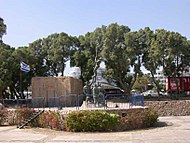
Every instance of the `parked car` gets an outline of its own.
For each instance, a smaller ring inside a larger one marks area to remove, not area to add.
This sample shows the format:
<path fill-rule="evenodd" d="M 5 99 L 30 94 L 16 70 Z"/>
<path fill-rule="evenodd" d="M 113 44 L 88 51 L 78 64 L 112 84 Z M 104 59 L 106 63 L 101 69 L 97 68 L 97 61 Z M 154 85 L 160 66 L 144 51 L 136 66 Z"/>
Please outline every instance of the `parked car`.
<path fill-rule="evenodd" d="M 153 90 L 149 90 L 142 93 L 145 97 L 159 97 L 158 93 L 156 92 L 158 91 Z"/>
<path fill-rule="evenodd" d="M 131 94 L 134 95 L 140 95 L 141 93 L 139 91 L 135 90 L 131 90 Z"/>
<path fill-rule="evenodd" d="M 165 97 L 169 96 L 168 92 L 161 90 L 160 93 L 161 96 Z"/>
<path fill-rule="evenodd" d="M 120 99 L 125 98 L 125 96 L 124 91 L 119 88 L 106 88 L 104 89 L 105 91 L 105 99 L 108 99 L 106 100 L 111 99 L 117 99 L 115 98 Z"/>

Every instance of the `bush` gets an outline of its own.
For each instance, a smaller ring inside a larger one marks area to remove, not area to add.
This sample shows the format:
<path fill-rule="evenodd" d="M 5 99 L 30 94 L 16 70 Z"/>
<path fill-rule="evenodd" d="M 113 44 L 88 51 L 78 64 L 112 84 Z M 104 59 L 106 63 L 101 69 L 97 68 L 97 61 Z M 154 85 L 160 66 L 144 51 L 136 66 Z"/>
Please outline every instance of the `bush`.
<path fill-rule="evenodd" d="M 29 118 L 32 114 L 36 112 L 35 110 L 27 108 L 22 108 L 24 109 L 19 109 L 15 110 L 15 124 L 17 124 L 17 125 L 21 123 L 23 121 Z"/>
<path fill-rule="evenodd" d="M 8 113 L 7 121 L 8 125 L 17 125 L 16 120 L 16 112 L 13 110 L 9 110 Z"/>
<path fill-rule="evenodd" d="M 7 119 L 8 115 L 8 111 L 6 110 L 0 110 L 0 125 L 4 125 Z"/>
<path fill-rule="evenodd" d="M 61 115 L 57 112 L 51 111 L 47 111 L 38 116 L 38 117 L 28 124 L 29 126 L 36 127 L 49 128 L 59 130 L 63 130 L 64 128 L 63 120 Z M 8 126 L 9 125 L 18 125 L 23 121 L 29 119 L 29 118 L 32 114 L 36 112 L 35 110 L 27 108 L 23 108 L 25 109 L 18 109 L 14 111 L 8 111 L 0 110 L 0 125 L 3 124 L 6 119 L 7 119 Z"/>
<path fill-rule="evenodd" d="M 111 114 L 104 111 L 80 111 L 76 112 L 72 112 L 69 114 L 68 115 L 65 120 L 67 129 L 70 131 L 83 132 L 105 131 L 110 131 L 114 130 L 117 125 L 118 125 L 119 121 L 119 116 L 115 114 Z"/>
<path fill-rule="evenodd" d="M 143 125 L 143 123 L 142 114 L 133 114 L 129 115 L 126 122 L 127 130 L 141 129 Z"/>
<path fill-rule="evenodd" d="M 154 110 L 151 108 L 147 108 L 149 109 L 145 109 L 143 119 L 143 127 L 145 128 L 154 126 L 154 125 L 157 121 L 158 117 L 158 113 Z"/>
<path fill-rule="evenodd" d="M 154 125 L 157 121 L 158 115 L 156 111 L 151 108 L 146 108 L 146 109 L 139 111 L 141 110 L 135 110 L 127 115 L 128 116 L 122 117 L 120 119 L 120 123 L 117 129 L 119 131 L 124 131 L 129 130 L 140 129 L 144 128 L 153 127 Z"/>
<path fill-rule="evenodd" d="M 43 113 L 37 118 L 28 125 L 35 127 L 48 128 L 58 130 L 63 130 L 81 132 L 91 132 L 100 131 L 98 132 L 107 131 L 124 131 L 152 127 L 157 121 L 158 115 L 156 111 L 151 108 L 145 108 L 147 109 L 143 109 L 137 110 L 138 109 L 128 110 L 125 117 L 122 117 L 115 113 L 109 113 L 105 111 L 78 111 L 69 113 L 63 121 L 63 117 L 59 112 L 53 111 L 47 111 Z M 26 109 L 28 108 L 24 109 L 20 109 L 13 111 L 1 110 L 0 113 L 0 125 L 7 123 L 10 125 L 17 125 L 21 123 L 22 121 L 27 119 L 36 111 L 32 109 Z"/>
<path fill-rule="evenodd" d="M 48 111 L 43 113 L 38 117 L 37 121 L 38 123 L 38 127 L 45 128 L 49 128 L 59 130 L 63 130 L 64 128 L 63 120 L 62 117 L 59 112 L 52 111 Z"/>
<path fill-rule="evenodd" d="M 143 110 L 133 110 L 132 112 L 128 112 L 128 113 L 125 117 L 121 117 L 120 120 L 120 124 L 117 129 L 117 131 L 124 131 L 138 129 L 142 128 L 143 122 L 142 116 Z"/>

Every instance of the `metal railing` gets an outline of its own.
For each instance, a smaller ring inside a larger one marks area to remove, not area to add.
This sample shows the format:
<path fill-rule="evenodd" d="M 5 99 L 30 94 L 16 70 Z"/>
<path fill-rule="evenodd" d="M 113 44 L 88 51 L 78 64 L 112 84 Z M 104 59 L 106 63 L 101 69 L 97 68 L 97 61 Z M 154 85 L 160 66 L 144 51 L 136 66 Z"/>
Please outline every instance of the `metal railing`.
<path fill-rule="evenodd" d="M 51 97 L 47 98 L 43 97 L 35 97 L 31 99 L 16 99 L 18 100 L 12 99 L 4 99 L 0 101 L 6 107 L 19 108 L 23 108 L 27 107 L 32 108 L 48 108 L 67 109 L 74 109 L 78 110 L 91 109 L 93 108 L 98 109 L 98 108 L 102 109 L 121 108 L 129 108 L 133 106 L 144 106 L 144 97 L 140 95 L 132 95 L 129 102 L 127 99 L 123 98 L 117 98 L 105 99 L 105 97 L 103 96 L 98 98 L 96 103 L 95 104 L 95 100 L 92 95 L 88 96 L 82 95 L 84 94 L 79 95 L 75 94 L 70 94 L 68 95 L 61 96 L 59 97 Z"/>

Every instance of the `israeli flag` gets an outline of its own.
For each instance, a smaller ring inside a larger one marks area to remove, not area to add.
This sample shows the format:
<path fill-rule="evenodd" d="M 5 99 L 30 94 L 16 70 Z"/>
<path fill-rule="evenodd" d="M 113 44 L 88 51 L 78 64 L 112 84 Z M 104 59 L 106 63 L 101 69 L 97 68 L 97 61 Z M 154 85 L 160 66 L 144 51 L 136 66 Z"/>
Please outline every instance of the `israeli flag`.
<path fill-rule="evenodd" d="M 20 63 L 20 70 L 25 72 L 29 72 L 30 70 L 30 69 L 29 65 L 25 64 L 27 63 L 21 62 Z"/>

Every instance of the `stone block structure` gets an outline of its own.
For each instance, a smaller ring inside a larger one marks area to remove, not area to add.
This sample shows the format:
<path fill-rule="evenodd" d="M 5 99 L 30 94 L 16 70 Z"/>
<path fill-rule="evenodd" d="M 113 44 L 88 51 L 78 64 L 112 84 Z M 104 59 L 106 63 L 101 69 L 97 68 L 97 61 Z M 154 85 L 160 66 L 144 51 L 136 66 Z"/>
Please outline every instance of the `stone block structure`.
<path fill-rule="evenodd" d="M 83 92 L 83 90 L 82 81 L 78 79 L 71 77 L 36 77 L 32 78 L 32 98 L 43 97 L 45 100 L 45 106 L 49 106 L 51 104 L 50 101 L 51 99 L 55 101 L 55 99 L 59 101 L 56 102 L 61 102 L 60 105 L 69 101 L 70 105 L 66 105 L 68 106 L 72 106 L 72 101 L 73 103 L 76 101 L 74 101 L 77 95 L 81 95 Z M 66 106 L 65 104 L 64 106 Z"/>

